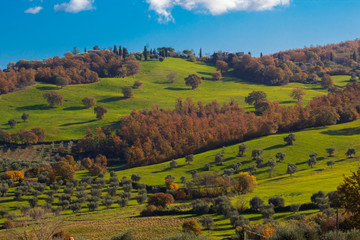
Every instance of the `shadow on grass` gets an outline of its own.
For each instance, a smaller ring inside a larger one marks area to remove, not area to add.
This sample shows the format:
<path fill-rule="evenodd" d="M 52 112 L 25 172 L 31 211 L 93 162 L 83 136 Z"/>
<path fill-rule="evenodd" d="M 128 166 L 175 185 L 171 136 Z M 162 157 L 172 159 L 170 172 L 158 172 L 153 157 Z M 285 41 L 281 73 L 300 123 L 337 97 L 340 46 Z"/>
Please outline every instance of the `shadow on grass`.
<path fill-rule="evenodd" d="M 21 107 L 17 107 L 16 110 L 21 111 L 37 110 L 47 110 L 51 109 L 51 107 L 45 104 L 38 104 L 36 105 L 27 106 Z"/>
<path fill-rule="evenodd" d="M 94 119 L 92 120 L 86 121 L 73 123 L 69 123 L 61 125 L 59 125 L 63 127 L 67 126 L 71 126 L 84 124 L 94 122 L 98 120 Z"/>
<path fill-rule="evenodd" d="M 357 127 L 353 128 L 349 128 L 337 130 L 329 130 L 321 132 L 323 134 L 329 135 L 332 136 L 349 136 L 356 135 L 360 134 L 360 127 Z"/>
<path fill-rule="evenodd" d="M 275 145 L 264 149 L 265 150 L 272 150 L 286 147 L 288 145 L 284 144 L 277 144 L 279 145 Z"/>
<path fill-rule="evenodd" d="M 87 109 L 85 107 L 79 106 L 75 106 L 71 107 L 65 108 L 62 110 L 69 111 L 73 111 Z"/>
<path fill-rule="evenodd" d="M 196 72 L 199 74 L 211 76 L 211 73 L 205 72 Z"/>
<path fill-rule="evenodd" d="M 111 98 L 106 98 L 99 101 L 97 102 L 106 103 L 113 102 L 126 99 L 125 97 L 109 97 Z"/>
<path fill-rule="evenodd" d="M 192 90 L 190 88 L 186 88 L 176 87 L 169 87 L 165 88 L 166 90 L 181 91 L 187 90 L 185 91 L 190 90 Z"/>
<path fill-rule="evenodd" d="M 278 103 L 282 104 L 287 104 L 296 103 L 296 101 L 282 101 Z"/>
<path fill-rule="evenodd" d="M 59 88 L 51 86 L 44 86 L 40 87 L 37 87 L 38 90 L 46 91 L 53 90 L 58 90 Z"/>

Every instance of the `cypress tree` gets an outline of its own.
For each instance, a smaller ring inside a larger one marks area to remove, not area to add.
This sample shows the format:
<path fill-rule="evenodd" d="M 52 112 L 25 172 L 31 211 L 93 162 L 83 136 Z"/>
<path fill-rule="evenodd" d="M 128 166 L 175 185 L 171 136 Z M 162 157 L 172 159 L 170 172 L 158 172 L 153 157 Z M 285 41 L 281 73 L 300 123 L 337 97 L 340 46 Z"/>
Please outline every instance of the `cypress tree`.
<path fill-rule="evenodd" d="M 146 45 L 144 48 L 144 53 L 143 54 L 146 62 L 148 59 L 148 53 Z"/>
<path fill-rule="evenodd" d="M 263 53 L 261 51 L 260 56 L 261 59 L 263 57 Z"/>
<path fill-rule="evenodd" d="M 118 55 L 122 56 L 123 54 L 121 44 L 119 47 L 119 51 Z"/>
<path fill-rule="evenodd" d="M 199 57 L 202 58 L 202 48 L 200 48 L 200 52 Z"/>
<path fill-rule="evenodd" d="M 116 45 L 114 45 L 113 52 L 114 54 L 118 55 L 118 50 Z"/>

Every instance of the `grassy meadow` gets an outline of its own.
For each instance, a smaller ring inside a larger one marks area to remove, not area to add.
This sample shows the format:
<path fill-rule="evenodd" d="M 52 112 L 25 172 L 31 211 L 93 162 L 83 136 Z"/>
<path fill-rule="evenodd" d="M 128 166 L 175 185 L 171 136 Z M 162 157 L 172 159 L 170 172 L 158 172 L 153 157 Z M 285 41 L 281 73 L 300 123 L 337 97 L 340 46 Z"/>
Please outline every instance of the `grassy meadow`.
<path fill-rule="evenodd" d="M 231 72 L 220 81 L 213 81 L 210 74 L 216 71 L 215 67 L 201 63 L 193 63 L 182 59 L 168 58 L 164 62 L 154 61 L 142 62 L 141 73 L 133 77 L 104 79 L 97 83 L 82 85 L 71 85 L 61 89 L 53 85 L 39 83 L 16 92 L 0 96 L 0 128 L 15 131 L 19 129 L 31 129 L 39 126 L 47 131 L 47 141 L 77 139 L 84 136 L 86 129 L 94 129 L 105 126 L 118 124 L 121 117 L 128 114 L 135 109 L 139 110 L 157 105 L 163 108 L 173 108 L 176 99 L 180 97 L 185 98 L 190 97 L 196 102 L 201 101 L 208 103 L 216 99 L 220 102 L 229 101 L 232 96 L 244 107 L 251 111 L 253 107 L 245 104 L 244 99 L 252 90 L 261 90 L 266 92 L 269 100 L 276 100 L 285 105 L 292 105 L 296 102 L 289 96 L 293 88 L 300 87 L 304 89 L 307 94 L 304 99 L 304 104 L 315 96 L 322 95 L 328 93 L 318 85 L 292 83 L 285 86 L 267 86 L 246 82 L 231 76 Z M 98 105 L 103 105 L 108 108 L 108 112 L 103 120 L 96 120 L 93 110 L 84 108 L 81 100 L 88 96 L 95 97 Z M 65 101 L 63 107 L 49 108 L 42 94 L 49 91 L 57 91 L 64 97 Z M 198 89 L 193 91 L 185 85 L 184 78 L 194 72 L 205 78 Z M 135 80 L 139 80 L 144 83 L 142 89 L 134 89 L 134 98 L 124 100 L 121 88 L 125 86 L 132 86 Z M 172 71 L 176 72 L 177 76 L 174 83 L 169 83 L 165 76 Z M 11 129 L 7 121 L 11 119 L 15 119 L 18 123 L 16 129 Z M 24 122 L 20 119 L 23 113 L 31 114 L 28 122 Z M 338 79 L 339 84 L 344 80 Z"/>
<path fill-rule="evenodd" d="M 169 170 L 169 162 L 131 169 L 121 170 L 121 166 L 110 169 L 116 172 L 119 178 L 125 176 L 129 177 L 133 173 L 139 173 L 142 177 L 141 182 L 151 185 L 164 184 L 164 179 L 169 173 L 176 177 L 175 181 L 180 183 L 180 177 L 185 176 L 191 180 L 191 170 L 196 170 L 201 173 L 205 164 L 210 162 L 213 171 L 219 170 L 221 174 L 224 168 L 230 167 L 233 163 L 242 162 L 242 170 L 251 163 L 251 149 L 264 149 L 264 157 L 266 161 L 274 157 L 277 152 L 282 151 L 287 154 L 284 162 L 275 167 L 274 177 L 270 178 L 265 168 L 260 168 L 256 174 L 258 185 L 254 192 L 244 196 L 247 203 L 254 195 L 258 195 L 266 202 L 269 196 L 280 195 L 285 199 L 285 205 L 310 202 L 310 195 L 320 190 L 327 192 L 335 190 L 343 178 L 343 174 L 348 175 L 352 169 L 354 171 L 360 166 L 359 157 L 351 158 L 345 158 L 345 152 L 349 147 L 353 147 L 360 152 L 360 120 L 349 123 L 310 129 L 295 133 L 296 137 L 295 145 L 287 146 L 282 138 L 288 134 L 281 134 L 264 137 L 245 142 L 248 147 L 245 157 L 236 157 L 238 145 L 226 146 L 224 166 L 215 166 L 214 161 L 214 155 L 223 149 L 219 149 L 195 155 L 193 165 L 186 164 L 184 159 L 178 159 L 179 167 L 175 169 Z M 79 213 L 75 214 L 70 210 L 65 210 L 61 216 L 64 220 L 63 227 L 75 236 L 81 236 L 87 239 L 98 239 L 102 237 L 109 237 L 117 233 L 132 229 L 136 231 L 140 239 L 153 239 L 148 236 L 162 236 L 180 231 L 182 220 L 190 218 L 198 218 L 198 216 L 185 214 L 174 216 L 141 218 L 137 217 L 146 204 L 139 205 L 135 200 L 136 192 L 134 189 L 127 208 L 120 208 L 116 202 L 109 210 L 102 205 L 94 212 L 89 212 L 85 204 Z M 214 239 L 220 239 L 233 235 L 234 231 L 230 224 L 229 219 L 219 215 L 213 215 L 215 223 L 214 229 L 203 233 Z M 14 187 L 9 192 L 8 196 L 0 199 L 0 206 L 11 210 L 11 213 L 21 214 L 15 207 L 28 204 L 26 195 L 20 202 L 13 201 Z M 307 164 L 308 155 L 313 152 L 318 152 L 318 164 L 311 169 Z M 298 172 L 292 176 L 286 175 L 286 167 L 288 162 L 296 163 Z M 290 218 L 294 213 L 278 213 L 274 215 L 275 220 L 284 221 Z M 261 213 L 245 215 L 250 219 L 252 223 L 262 223 Z M 334 157 L 329 158 L 325 150 L 328 146 L 337 148 Z M 0 238 L 13 234 L 12 231 L 0 230 Z M 318 210 L 301 211 L 300 214 L 309 215 L 319 212 Z M 336 162 L 333 168 L 328 167 L 326 163 L 330 158 Z M 45 194 L 39 196 L 39 205 L 45 203 Z M 77 179 L 88 174 L 85 170 L 77 173 Z M 233 197 L 231 200 L 234 205 L 238 201 L 239 197 Z M 189 203 L 178 202 L 174 205 L 186 205 L 190 208 Z M 1 224 L 5 219 L 0 219 Z M 106 195 L 105 190 L 102 195 Z M 55 204 L 58 200 L 56 197 Z"/>

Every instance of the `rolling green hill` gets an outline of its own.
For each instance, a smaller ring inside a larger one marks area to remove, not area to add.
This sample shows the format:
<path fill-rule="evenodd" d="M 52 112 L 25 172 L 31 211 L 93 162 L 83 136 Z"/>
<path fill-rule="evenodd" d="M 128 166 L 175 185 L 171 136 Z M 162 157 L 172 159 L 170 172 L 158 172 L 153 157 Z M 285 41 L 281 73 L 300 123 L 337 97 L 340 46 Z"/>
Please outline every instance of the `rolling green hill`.
<path fill-rule="evenodd" d="M 284 152 L 286 155 L 285 161 L 276 165 L 273 179 L 268 177 L 267 167 L 259 168 L 255 175 L 259 183 L 259 187 L 249 196 L 258 195 L 266 198 L 273 195 L 279 194 L 284 196 L 287 202 L 295 203 L 300 203 L 309 202 L 311 194 L 317 191 L 322 190 L 326 192 L 335 190 L 342 178 L 343 174 L 348 174 L 350 170 L 355 170 L 360 166 L 359 162 L 359 158 L 346 158 L 345 153 L 350 146 L 360 152 L 360 121 L 357 121 L 349 123 L 310 129 L 295 133 L 296 137 L 295 145 L 290 146 L 286 145 L 283 139 L 288 134 L 279 134 L 260 138 L 245 142 L 248 147 L 245 157 L 237 157 L 238 149 L 239 144 L 226 147 L 224 166 L 216 166 L 214 162 L 215 154 L 222 151 L 222 149 L 218 149 L 195 155 L 193 165 L 188 165 L 183 158 L 178 160 L 178 168 L 170 169 L 169 162 L 153 165 L 129 169 L 120 170 L 118 167 L 112 168 L 120 178 L 124 176 L 130 177 L 132 173 L 139 173 L 143 178 L 143 182 L 151 185 L 160 184 L 164 184 L 165 177 L 170 174 L 176 177 L 175 181 L 180 183 L 180 177 L 185 176 L 191 180 L 191 171 L 196 170 L 200 173 L 204 171 L 204 164 L 210 163 L 213 171 L 219 170 L 222 174 L 224 169 L 231 167 L 235 163 L 242 163 L 241 169 L 245 169 L 249 164 L 256 164 L 251 159 L 251 151 L 254 149 L 264 149 L 263 155 L 266 162 L 275 156 L 277 152 Z M 308 155 L 314 152 L 318 153 L 317 165 L 312 168 L 307 165 Z M 297 166 L 297 173 L 290 177 L 286 173 L 287 163 L 295 163 Z M 325 149 L 330 147 L 336 147 L 335 157 L 328 157 Z M 328 167 L 326 163 L 330 160 L 334 160 L 336 162 L 333 168 Z M 87 172 L 79 172 L 80 176 Z"/>
<path fill-rule="evenodd" d="M 16 92 L 0 96 L 0 128 L 9 129 L 8 120 L 15 119 L 18 123 L 17 128 L 10 131 L 15 131 L 19 129 L 30 129 L 36 127 L 41 127 L 47 131 L 47 140 L 66 140 L 82 138 L 87 128 L 93 129 L 118 123 L 121 117 L 129 113 L 134 109 L 138 110 L 158 105 L 163 108 L 173 107 L 176 99 L 180 97 L 184 98 L 191 97 L 195 102 L 200 101 L 207 103 L 216 99 L 220 102 L 229 101 L 230 97 L 234 97 L 243 107 L 252 110 L 252 108 L 244 103 L 244 99 L 252 90 L 261 90 L 266 92 L 269 100 L 276 100 L 285 105 L 292 105 L 296 102 L 288 95 L 294 87 L 302 87 L 307 94 L 304 100 L 304 104 L 315 96 L 327 93 L 320 85 L 308 85 L 293 83 L 283 86 L 267 86 L 244 82 L 237 78 L 232 77 L 230 73 L 220 81 L 213 81 L 210 74 L 216 71 L 215 67 L 201 63 L 192 63 L 182 59 L 168 58 L 162 63 L 158 61 L 142 62 L 141 73 L 135 76 L 122 79 L 103 79 L 97 83 L 85 85 L 72 85 L 61 89 L 53 85 L 39 83 Z M 81 100 L 88 96 L 95 97 L 99 105 L 103 105 L 109 108 L 104 120 L 97 121 L 92 109 L 84 109 Z M 56 108 L 49 108 L 42 96 L 46 91 L 58 91 L 65 99 L 64 106 Z M 134 99 L 122 99 L 121 87 L 132 86 L 135 80 L 139 80 L 144 83 L 142 89 L 135 90 Z M 205 78 L 199 88 L 193 91 L 185 85 L 184 78 L 192 73 L 196 73 Z M 170 84 L 165 76 L 173 71 L 177 73 L 176 81 Z M 24 112 L 30 114 L 29 122 L 22 122 L 21 117 Z M 342 82 L 346 80 L 341 79 L 335 82 Z"/>

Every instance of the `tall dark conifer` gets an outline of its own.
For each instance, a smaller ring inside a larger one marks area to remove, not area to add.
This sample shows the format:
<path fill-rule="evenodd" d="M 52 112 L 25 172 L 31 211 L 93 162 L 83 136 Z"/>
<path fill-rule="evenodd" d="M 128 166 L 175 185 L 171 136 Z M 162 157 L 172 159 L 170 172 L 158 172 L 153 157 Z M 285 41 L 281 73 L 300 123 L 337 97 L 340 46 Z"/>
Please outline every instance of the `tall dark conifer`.
<path fill-rule="evenodd" d="M 143 56 L 144 54 L 145 61 L 149 60 L 148 59 L 148 53 L 146 45 L 144 48 Z"/>
<path fill-rule="evenodd" d="M 200 48 L 200 50 L 199 57 L 202 58 L 202 48 Z"/>

